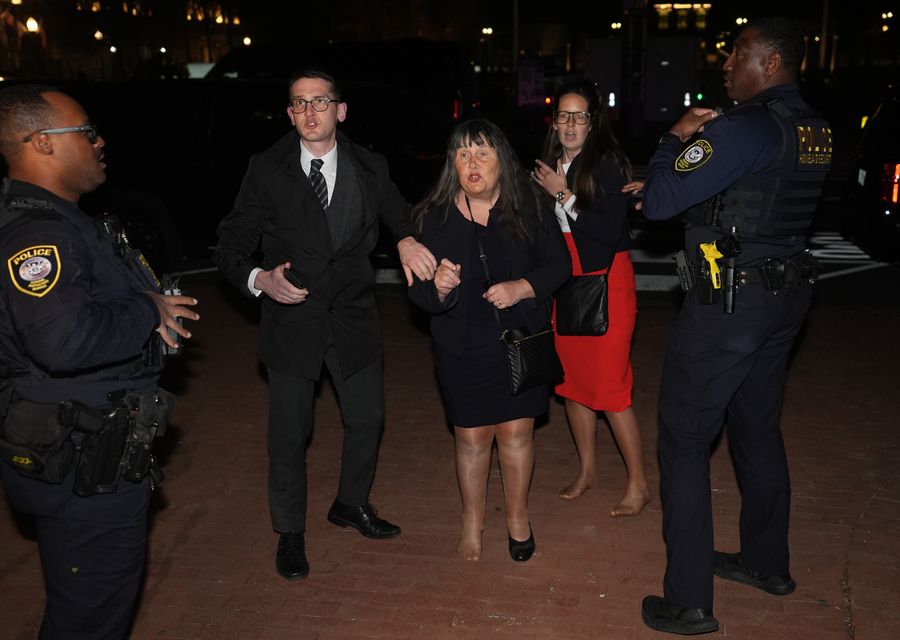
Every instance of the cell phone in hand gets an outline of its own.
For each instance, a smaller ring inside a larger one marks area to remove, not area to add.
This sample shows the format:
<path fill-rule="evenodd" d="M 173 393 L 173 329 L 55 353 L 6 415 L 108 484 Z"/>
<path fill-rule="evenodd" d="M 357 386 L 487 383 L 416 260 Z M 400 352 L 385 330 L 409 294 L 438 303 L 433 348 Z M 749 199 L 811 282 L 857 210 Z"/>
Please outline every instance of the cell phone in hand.
<path fill-rule="evenodd" d="M 299 289 L 304 288 L 300 275 L 295 271 L 286 267 L 283 271 L 283 275 L 286 280 L 295 287 Z"/>

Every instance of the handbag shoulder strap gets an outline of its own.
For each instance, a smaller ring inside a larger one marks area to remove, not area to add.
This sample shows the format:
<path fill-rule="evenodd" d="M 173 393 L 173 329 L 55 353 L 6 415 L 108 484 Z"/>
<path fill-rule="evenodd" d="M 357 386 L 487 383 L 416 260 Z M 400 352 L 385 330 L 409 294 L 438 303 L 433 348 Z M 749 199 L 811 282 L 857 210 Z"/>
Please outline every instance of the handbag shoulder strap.
<path fill-rule="evenodd" d="M 486 283 L 491 281 L 486 252 L 481 241 L 480 235 L 478 232 L 477 224 L 474 220 L 469 200 L 467 195 L 464 195 L 465 201 L 470 220 L 474 227 L 475 233 L 475 238 L 479 252 L 479 258 L 482 265 Z M 491 305 L 492 310 L 502 339 L 505 332 L 500 321 L 499 312 L 495 306 Z"/>
<path fill-rule="evenodd" d="M 475 238 L 479 253 L 479 258 L 482 264 L 485 277 L 485 282 L 492 282 L 488 265 L 486 252 L 481 241 L 480 235 L 478 231 L 478 226 L 474 219 L 469 201 L 468 196 L 464 196 L 466 205 L 469 215 L 469 219 L 473 225 L 475 230 Z M 501 323 L 499 313 L 495 305 L 491 305 L 492 310 L 500 333 L 501 341 L 508 330 L 504 329 Z M 522 308 L 518 307 L 521 314 L 529 331 L 533 331 L 528 320 L 527 316 Z M 546 304 L 548 308 L 548 314 L 550 310 L 549 299 Z"/>

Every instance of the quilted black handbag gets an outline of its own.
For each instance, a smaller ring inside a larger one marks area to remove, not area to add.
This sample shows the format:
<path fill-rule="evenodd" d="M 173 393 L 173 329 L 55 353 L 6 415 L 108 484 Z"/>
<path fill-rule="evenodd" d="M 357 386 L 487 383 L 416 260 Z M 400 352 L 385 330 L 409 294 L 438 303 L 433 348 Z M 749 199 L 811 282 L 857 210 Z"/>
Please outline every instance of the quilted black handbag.
<path fill-rule="evenodd" d="M 510 381 L 510 391 L 513 396 L 522 392 L 561 380 L 565 375 L 555 347 L 553 326 L 549 324 L 541 330 L 529 333 L 521 329 L 503 330 L 497 308 L 491 306 L 500 332 L 500 340 L 504 343 L 507 353 L 507 359 Z M 483 268 L 486 282 L 492 282 L 489 271 L 486 253 L 483 247 L 476 227 L 476 239 Z"/>
<path fill-rule="evenodd" d="M 520 330 L 506 330 L 501 333 L 501 339 L 504 343 L 507 351 L 507 361 L 510 378 L 510 389 L 513 396 L 524 391 L 561 380 L 564 374 L 562 366 L 555 348 L 553 327 L 549 326 L 543 330 L 530 334 Z"/>

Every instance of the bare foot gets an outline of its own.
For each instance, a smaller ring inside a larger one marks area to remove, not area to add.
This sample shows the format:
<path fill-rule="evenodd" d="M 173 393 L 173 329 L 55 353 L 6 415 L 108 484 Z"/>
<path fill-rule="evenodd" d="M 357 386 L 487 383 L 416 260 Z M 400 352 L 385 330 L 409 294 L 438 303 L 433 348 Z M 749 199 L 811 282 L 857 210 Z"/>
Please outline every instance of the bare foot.
<path fill-rule="evenodd" d="M 580 477 L 559 492 L 559 498 L 567 500 L 573 500 L 578 498 L 590 488 L 594 487 L 594 481 L 590 478 L 584 478 Z"/>
<path fill-rule="evenodd" d="M 643 509 L 651 500 L 649 490 L 645 489 L 628 489 L 624 497 L 609 514 L 613 517 L 626 517 L 639 515 Z"/>
<path fill-rule="evenodd" d="M 468 526 L 464 523 L 457 548 L 458 553 L 465 561 L 479 561 L 482 550 L 482 533 L 483 529 L 479 526 Z"/>

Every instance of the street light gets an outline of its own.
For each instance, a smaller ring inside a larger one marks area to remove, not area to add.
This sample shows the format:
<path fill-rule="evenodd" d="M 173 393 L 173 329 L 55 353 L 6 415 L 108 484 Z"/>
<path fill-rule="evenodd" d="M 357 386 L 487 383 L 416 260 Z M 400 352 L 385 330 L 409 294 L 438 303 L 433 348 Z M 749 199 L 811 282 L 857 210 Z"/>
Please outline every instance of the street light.
<path fill-rule="evenodd" d="M 245 46 L 248 46 L 252 44 L 252 40 L 249 36 L 245 36 L 242 41 Z"/>
<path fill-rule="evenodd" d="M 96 30 L 93 35 L 94 39 L 98 41 L 102 41 L 104 37 L 104 35 L 100 30 Z"/>
<path fill-rule="evenodd" d="M 40 26 L 38 21 L 34 17 L 29 17 L 26 21 L 25 25 L 26 29 L 29 33 L 38 33 L 40 30 Z"/>

